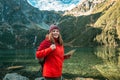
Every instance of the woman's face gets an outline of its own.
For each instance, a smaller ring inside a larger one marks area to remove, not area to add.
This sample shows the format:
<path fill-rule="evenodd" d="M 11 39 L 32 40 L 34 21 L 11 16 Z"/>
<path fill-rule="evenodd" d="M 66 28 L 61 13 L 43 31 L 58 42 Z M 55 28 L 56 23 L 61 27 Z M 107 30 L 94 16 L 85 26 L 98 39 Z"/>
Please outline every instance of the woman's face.
<path fill-rule="evenodd" d="M 58 29 L 54 29 L 51 31 L 53 38 L 58 38 L 60 33 Z"/>

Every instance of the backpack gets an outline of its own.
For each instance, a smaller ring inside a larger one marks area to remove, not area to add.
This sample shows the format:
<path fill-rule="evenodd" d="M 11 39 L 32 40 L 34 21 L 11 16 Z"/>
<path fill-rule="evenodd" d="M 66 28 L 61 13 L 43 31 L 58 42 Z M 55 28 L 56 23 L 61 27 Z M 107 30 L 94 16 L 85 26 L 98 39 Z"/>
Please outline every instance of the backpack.
<path fill-rule="evenodd" d="M 45 58 L 40 58 L 42 59 L 38 59 L 38 63 L 40 64 L 40 71 L 42 74 L 43 70 L 43 67 L 45 62 Z"/>
<path fill-rule="evenodd" d="M 40 50 L 44 49 L 48 48 L 51 44 L 51 42 L 49 41 L 44 40 L 43 43 L 42 41 L 40 45 L 43 44 L 45 44 L 43 48 L 41 49 L 41 47 L 39 46 L 37 50 L 39 51 Z M 40 64 L 40 72 L 42 73 L 43 72 L 43 68 L 45 61 L 45 60 L 47 56 L 46 57 L 39 59 L 37 59 L 39 64 Z"/>

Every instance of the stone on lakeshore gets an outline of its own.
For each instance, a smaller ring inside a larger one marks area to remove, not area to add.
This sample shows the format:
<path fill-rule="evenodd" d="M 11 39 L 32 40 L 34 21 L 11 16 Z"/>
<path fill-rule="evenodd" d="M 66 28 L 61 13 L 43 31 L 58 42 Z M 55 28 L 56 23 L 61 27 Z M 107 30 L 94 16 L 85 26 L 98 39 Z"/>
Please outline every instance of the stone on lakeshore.
<path fill-rule="evenodd" d="M 28 78 L 20 75 L 16 73 L 8 73 L 8 75 L 7 73 L 3 79 L 4 80 L 30 80 Z"/>
<path fill-rule="evenodd" d="M 45 80 L 44 77 L 39 77 L 41 78 L 37 78 L 34 80 Z"/>

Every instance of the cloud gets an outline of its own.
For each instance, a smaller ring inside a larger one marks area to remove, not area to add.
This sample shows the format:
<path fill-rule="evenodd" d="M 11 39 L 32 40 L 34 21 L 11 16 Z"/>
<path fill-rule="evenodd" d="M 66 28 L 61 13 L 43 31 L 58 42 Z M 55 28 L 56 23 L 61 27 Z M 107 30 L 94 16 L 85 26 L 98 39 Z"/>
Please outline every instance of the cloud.
<path fill-rule="evenodd" d="M 81 0 L 27 0 L 30 4 L 40 9 L 41 10 L 51 10 L 60 11 L 69 10 L 75 7 L 80 1 Z"/>

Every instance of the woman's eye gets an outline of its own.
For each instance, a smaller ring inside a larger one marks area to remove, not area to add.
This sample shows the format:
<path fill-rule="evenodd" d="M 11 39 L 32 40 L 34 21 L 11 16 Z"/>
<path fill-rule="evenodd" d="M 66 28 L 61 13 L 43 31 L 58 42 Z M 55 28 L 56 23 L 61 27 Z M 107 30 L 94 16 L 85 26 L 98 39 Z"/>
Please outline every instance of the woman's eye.
<path fill-rule="evenodd" d="M 56 32 L 54 30 L 51 32 Z"/>

